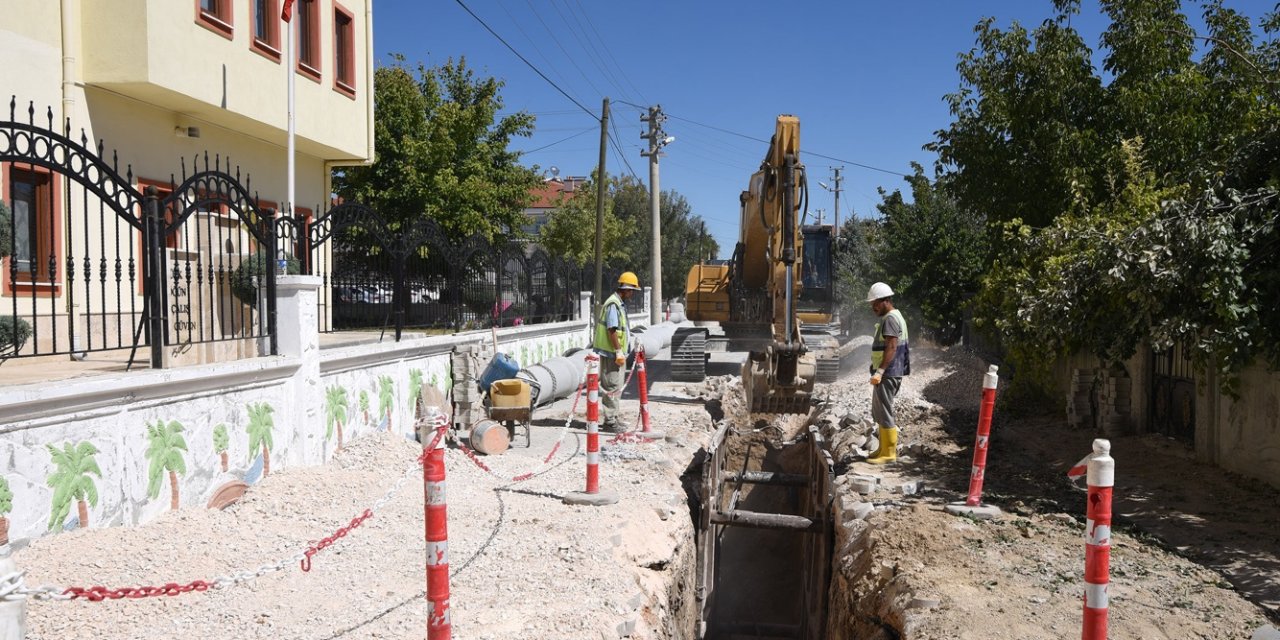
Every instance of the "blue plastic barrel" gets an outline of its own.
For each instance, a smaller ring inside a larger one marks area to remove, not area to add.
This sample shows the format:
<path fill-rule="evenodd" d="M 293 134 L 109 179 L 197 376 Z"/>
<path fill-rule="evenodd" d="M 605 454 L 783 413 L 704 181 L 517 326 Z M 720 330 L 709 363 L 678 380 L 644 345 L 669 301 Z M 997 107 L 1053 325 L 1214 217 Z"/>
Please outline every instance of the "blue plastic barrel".
<path fill-rule="evenodd" d="M 513 378 L 520 369 L 519 363 L 508 355 L 499 351 L 488 364 L 481 374 L 478 384 L 481 391 L 487 393 L 492 383 L 498 380 Z"/>

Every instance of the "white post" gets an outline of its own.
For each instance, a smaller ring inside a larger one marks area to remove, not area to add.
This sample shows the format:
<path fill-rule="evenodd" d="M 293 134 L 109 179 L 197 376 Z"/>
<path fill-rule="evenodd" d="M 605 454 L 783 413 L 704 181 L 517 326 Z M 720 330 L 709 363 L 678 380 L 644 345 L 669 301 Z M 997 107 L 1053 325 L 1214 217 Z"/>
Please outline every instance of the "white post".
<path fill-rule="evenodd" d="M 14 599 L 0 599 L 0 640 L 21 640 L 25 639 L 26 619 L 26 598 L 16 598 Z M 18 569 L 10 554 L 10 545 L 0 545 L 0 589 L 11 576 L 18 573 Z"/>
<path fill-rule="evenodd" d="M 288 31 L 285 66 L 287 77 L 288 96 L 287 115 L 287 199 L 285 206 L 276 215 L 281 216 L 287 215 L 292 218 L 294 216 L 296 197 L 295 136 L 296 127 L 295 120 L 295 100 L 296 60 L 294 36 L 295 28 L 291 19 L 284 24 Z M 277 260 L 284 260 L 284 246 L 277 246 Z M 299 3 L 299 9 L 305 11 L 306 7 Z M 280 271 L 284 273 L 285 269 L 281 267 Z"/>

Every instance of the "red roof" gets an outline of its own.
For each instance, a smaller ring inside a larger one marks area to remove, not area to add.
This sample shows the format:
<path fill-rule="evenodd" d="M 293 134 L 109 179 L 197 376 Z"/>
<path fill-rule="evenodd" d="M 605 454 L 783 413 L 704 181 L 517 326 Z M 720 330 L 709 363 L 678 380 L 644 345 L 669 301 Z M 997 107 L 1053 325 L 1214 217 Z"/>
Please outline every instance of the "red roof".
<path fill-rule="evenodd" d="M 547 180 L 533 192 L 536 198 L 529 208 L 551 209 L 555 208 L 563 196 L 567 197 L 573 193 L 575 189 L 588 179 L 584 177 L 567 177 L 563 179 L 555 178 Z"/>

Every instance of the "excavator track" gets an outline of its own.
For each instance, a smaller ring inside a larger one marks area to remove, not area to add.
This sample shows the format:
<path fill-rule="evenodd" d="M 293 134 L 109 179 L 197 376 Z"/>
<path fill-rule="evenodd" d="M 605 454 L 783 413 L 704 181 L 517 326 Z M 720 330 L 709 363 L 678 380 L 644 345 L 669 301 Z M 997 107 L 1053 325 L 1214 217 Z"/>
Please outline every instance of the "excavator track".
<path fill-rule="evenodd" d="M 704 330 L 698 329 L 678 329 L 672 338 L 671 353 L 671 377 L 673 381 L 688 382 L 700 382 L 706 379 L 706 334 Z"/>

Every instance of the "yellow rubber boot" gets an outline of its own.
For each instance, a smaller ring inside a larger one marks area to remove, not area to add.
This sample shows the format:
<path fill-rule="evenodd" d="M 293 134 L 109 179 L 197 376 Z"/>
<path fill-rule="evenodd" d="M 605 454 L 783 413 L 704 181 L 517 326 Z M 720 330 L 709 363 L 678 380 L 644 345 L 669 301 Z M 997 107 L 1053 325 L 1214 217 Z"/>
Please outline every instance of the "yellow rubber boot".
<path fill-rule="evenodd" d="M 868 463 L 880 465 L 895 462 L 897 458 L 897 449 L 899 438 L 899 430 L 896 428 L 881 428 L 879 431 L 879 446 L 872 456 L 867 459 Z"/>
<path fill-rule="evenodd" d="M 876 426 L 877 447 L 869 453 L 867 457 L 871 458 L 879 456 L 883 446 L 883 436 L 884 428 L 877 424 Z"/>

